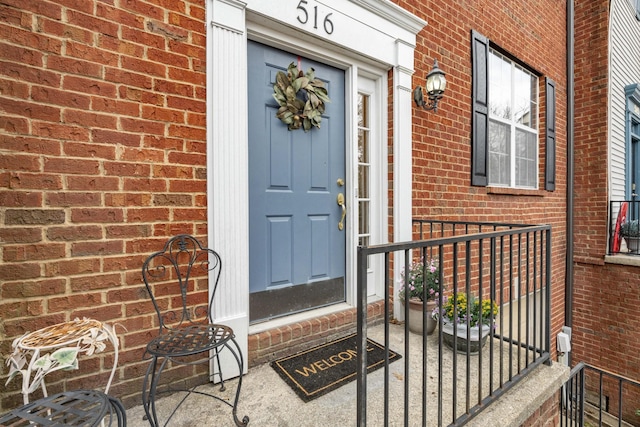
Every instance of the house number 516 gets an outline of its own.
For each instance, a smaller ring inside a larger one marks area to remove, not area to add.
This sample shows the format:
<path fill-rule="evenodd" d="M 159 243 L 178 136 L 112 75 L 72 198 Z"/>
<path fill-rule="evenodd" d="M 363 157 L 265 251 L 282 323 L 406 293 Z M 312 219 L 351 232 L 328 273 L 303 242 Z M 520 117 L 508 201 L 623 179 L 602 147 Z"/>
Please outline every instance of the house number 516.
<path fill-rule="evenodd" d="M 296 9 L 300 12 L 298 12 L 297 20 L 303 25 L 309 23 L 310 19 L 311 18 L 313 19 L 313 28 L 318 30 L 318 22 L 319 18 L 318 13 L 318 7 L 317 5 L 313 7 L 312 16 L 310 18 L 310 14 L 308 10 L 308 0 L 300 0 Z M 328 34 L 332 34 L 334 30 L 333 22 L 330 19 L 332 13 L 328 13 L 323 19 L 320 17 L 322 20 L 322 24 L 324 31 Z"/>

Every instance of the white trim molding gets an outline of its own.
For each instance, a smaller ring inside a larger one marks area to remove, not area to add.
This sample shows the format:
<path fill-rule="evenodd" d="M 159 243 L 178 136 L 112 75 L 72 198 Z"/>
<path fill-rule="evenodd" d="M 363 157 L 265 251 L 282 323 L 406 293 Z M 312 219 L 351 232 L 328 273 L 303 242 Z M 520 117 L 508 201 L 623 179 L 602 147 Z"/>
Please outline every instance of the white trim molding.
<path fill-rule="evenodd" d="M 394 126 L 393 145 L 394 161 L 393 166 L 394 176 L 393 189 L 394 193 L 393 220 L 394 240 L 397 242 L 408 241 L 412 240 L 412 102 L 412 95 L 413 55 L 414 51 L 413 46 L 398 40 L 396 49 L 398 60 L 394 68 L 394 80 L 393 93 L 394 101 L 393 120 Z M 398 284 L 401 278 L 401 269 L 395 268 L 394 273 L 394 313 L 396 318 L 404 320 L 401 302 L 398 296 Z M 395 259 L 403 259 L 404 254 L 398 253 Z"/>
<path fill-rule="evenodd" d="M 248 242 L 247 161 L 248 157 L 247 136 L 247 63 L 245 19 L 245 3 L 231 0 L 216 0 L 207 8 L 208 20 L 211 24 L 207 36 L 207 188 L 209 246 L 220 253 L 223 265 L 213 311 L 216 321 L 234 328 L 243 355 L 248 355 L 248 340 L 249 274 L 246 264 Z M 234 376 L 233 370 L 238 371 L 237 366 L 222 359 L 226 376 Z M 248 368 L 245 361 L 244 372 Z"/>

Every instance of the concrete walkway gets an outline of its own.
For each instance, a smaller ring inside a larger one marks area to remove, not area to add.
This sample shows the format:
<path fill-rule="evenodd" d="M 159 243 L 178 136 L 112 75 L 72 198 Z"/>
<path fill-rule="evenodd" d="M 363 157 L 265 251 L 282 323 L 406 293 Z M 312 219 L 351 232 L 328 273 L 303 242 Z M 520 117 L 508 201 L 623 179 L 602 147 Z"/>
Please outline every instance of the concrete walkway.
<path fill-rule="evenodd" d="M 356 426 L 356 381 L 351 382 L 308 403 L 302 401 L 267 363 L 251 369 L 244 377 L 238 412 L 240 420 L 246 414 L 250 419 L 249 426 L 264 427 L 315 427 Z M 519 425 L 559 388 L 568 374 L 568 369 L 555 363 L 551 366 L 541 366 L 526 379 L 468 425 L 496 427 L 500 426 L 511 427 Z M 168 425 L 177 427 L 234 426 L 230 407 L 206 396 L 192 395 L 184 403 Z M 390 426 L 404 426 L 403 404 L 404 394 L 404 343 L 403 326 L 391 325 L 390 347 L 403 355 L 403 359 L 390 364 Z M 422 341 L 420 335 L 410 334 L 410 352 L 411 372 L 415 372 L 417 377 L 411 377 L 410 425 L 421 425 L 421 363 Z M 384 369 L 380 369 L 367 376 L 368 396 L 367 419 L 369 426 L 383 426 L 383 409 Z M 437 425 L 437 332 L 429 338 L 429 368 L 428 403 L 428 425 Z M 143 420 L 144 410 L 139 406 L 127 411 L 128 427 L 147 427 L 149 422 Z M 163 420 L 183 395 L 178 394 L 158 400 L 159 415 Z M 214 385 L 203 386 L 230 400 L 234 396 L 236 379 L 227 383 L 227 391 L 221 394 Z M 383 326 L 369 328 L 368 337 L 383 344 Z M 443 400 L 445 418 L 443 425 L 449 425 L 452 410 L 450 397 Z M 443 368 L 445 386 L 453 373 L 451 365 L 447 363 Z M 442 357 L 446 361 L 451 361 L 453 354 L 448 348 Z M 464 355 L 458 355 L 458 372 L 464 367 L 461 363 Z M 459 400 L 463 398 L 463 384 L 458 386 Z M 464 412 L 464 402 L 458 402 L 459 411 Z M 477 384 L 477 375 L 472 377 L 471 384 Z M 489 372 L 489 368 L 483 368 L 483 372 Z M 457 373 L 458 382 L 463 381 Z M 445 388 L 443 393 L 450 394 Z"/>

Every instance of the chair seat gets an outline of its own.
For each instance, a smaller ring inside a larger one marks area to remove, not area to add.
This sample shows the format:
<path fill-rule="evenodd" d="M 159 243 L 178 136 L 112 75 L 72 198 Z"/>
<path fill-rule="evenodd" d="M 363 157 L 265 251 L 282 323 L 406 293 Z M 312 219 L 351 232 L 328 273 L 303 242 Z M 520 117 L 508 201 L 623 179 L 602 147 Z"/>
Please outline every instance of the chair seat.
<path fill-rule="evenodd" d="M 126 426 L 126 412 L 119 400 L 96 390 L 77 390 L 64 392 L 29 403 L 0 416 L 0 426 L 11 426 L 16 427 L 27 426 L 80 426 L 84 427 L 91 426 Z"/>
<path fill-rule="evenodd" d="M 152 355 L 158 357 L 173 357 L 186 356 L 200 353 L 223 345 L 234 337 L 233 331 L 230 327 L 219 324 L 203 324 L 201 325 L 191 325 L 177 329 L 172 330 L 168 333 L 160 335 L 153 339 L 147 346 L 147 352 Z"/>

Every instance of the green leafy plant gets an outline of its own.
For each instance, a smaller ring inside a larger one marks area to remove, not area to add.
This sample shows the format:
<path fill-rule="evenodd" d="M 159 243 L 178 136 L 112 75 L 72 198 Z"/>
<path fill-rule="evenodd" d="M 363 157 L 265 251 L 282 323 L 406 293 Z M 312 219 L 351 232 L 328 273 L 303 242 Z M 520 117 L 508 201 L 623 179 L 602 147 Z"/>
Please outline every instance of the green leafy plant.
<path fill-rule="evenodd" d="M 632 220 L 626 222 L 622 224 L 621 229 L 621 235 L 625 237 L 640 237 L 640 226 L 638 220 Z"/>
<path fill-rule="evenodd" d="M 276 75 L 276 82 L 273 87 L 274 91 L 273 96 L 280 107 L 275 116 L 288 126 L 289 131 L 303 127 L 305 132 L 309 130 L 314 126 L 319 128 L 325 108 L 325 102 L 331 102 L 323 82 L 315 77 L 315 70 L 311 67 L 305 75 L 293 62 L 289 65 L 286 73 L 279 71 Z"/>
<path fill-rule="evenodd" d="M 458 293 L 455 298 L 451 297 L 446 297 L 443 305 L 442 310 L 433 310 L 436 317 L 440 311 L 444 319 L 453 323 L 466 324 L 468 319 L 471 327 L 477 326 L 481 323 L 486 325 L 490 325 L 492 321 L 492 315 L 494 322 L 498 312 L 498 307 L 496 303 L 489 299 L 483 299 L 481 302 L 472 295 L 467 299 L 466 293 Z"/>
<path fill-rule="evenodd" d="M 436 259 L 432 258 L 425 263 L 421 261 L 412 263 L 409 268 L 408 272 L 402 272 L 400 281 L 401 285 L 399 296 L 403 302 L 408 295 L 408 299 L 418 299 L 423 302 L 425 296 L 424 292 L 426 287 L 426 301 L 437 299 L 442 289 L 440 281 L 440 274 L 439 265 Z"/>

